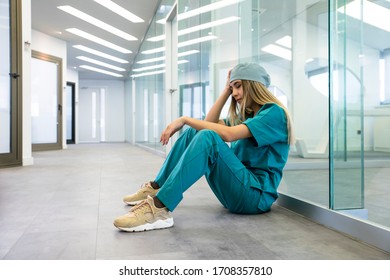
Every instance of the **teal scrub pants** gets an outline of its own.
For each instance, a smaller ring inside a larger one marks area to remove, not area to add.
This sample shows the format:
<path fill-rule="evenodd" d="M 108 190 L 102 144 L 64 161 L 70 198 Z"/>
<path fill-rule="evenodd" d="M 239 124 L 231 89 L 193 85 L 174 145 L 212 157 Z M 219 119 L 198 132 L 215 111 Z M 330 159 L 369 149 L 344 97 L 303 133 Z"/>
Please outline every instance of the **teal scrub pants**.
<path fill-rule="evenodd" d="M 252 214 L 263 213 L 258 207 L 261 194 L 261 190 L 251 187 L 249 183 L 254 176 L 242 163 L 218 134 L 210 130 L 203 130 L 197 131 L 193 128 L 189 128 L 179 137 L 165 161 L 155 180 L 160 187 L 156 197 L 172 212 L 183 198 L 183 193 L 204 175 L 214 193 L 223 206 L 233 213 L 248 214 Z"/>

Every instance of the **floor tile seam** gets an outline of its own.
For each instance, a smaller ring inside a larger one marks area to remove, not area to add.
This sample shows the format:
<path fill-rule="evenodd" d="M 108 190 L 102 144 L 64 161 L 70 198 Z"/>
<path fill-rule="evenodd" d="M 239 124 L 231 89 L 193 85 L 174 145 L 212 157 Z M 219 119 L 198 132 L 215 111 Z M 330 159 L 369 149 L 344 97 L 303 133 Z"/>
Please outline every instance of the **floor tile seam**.
<path fill-rule="evenodd" d="M 18 239 L 13 242 L 12 246 L 10 246 L 7 250 L 7 251 L 3 256 L 1 259 L 4 260 L 8 259 L 6 258 L 8 255 L 19 241 L 22 237 L 24 235 L 25 231 L 23 231 L 22 235 L 21 233 Z"/>

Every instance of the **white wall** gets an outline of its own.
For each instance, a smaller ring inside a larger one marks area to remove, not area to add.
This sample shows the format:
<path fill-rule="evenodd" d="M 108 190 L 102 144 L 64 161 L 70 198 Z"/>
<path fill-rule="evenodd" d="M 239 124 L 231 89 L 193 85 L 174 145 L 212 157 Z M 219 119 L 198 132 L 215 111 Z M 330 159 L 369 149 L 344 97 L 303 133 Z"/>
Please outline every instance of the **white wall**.
<path fill-rule="evenodd" d="M 23 49 L 22 60 L 23 67 L 22 71 L 23 83 L 22 87 L 23 97 L 22 102 L 23 120 L 22 131 L 23 138 L 22 142 L 23 150 L 22 149 L 23 157 L 23 165 L 32 165 L 33 163 L 32 151 L 31 136 L 31 77 L 30 79 L 31 71 L 31 48 L 27 43 Z M 31 1 L 22 1 L 22 42 L 31 42 Z"/>
<path fill-rule="evenodd" d="M 89 87 L 100 88 L 104 88 L 105 90 L 105 142 L 125 142 L 125 82 L 120 80 L 79 80 L 79 88 Z M 78 126 L 78 130 L 85 129 L 84 127 Z M 81 117 L 81 112 L 79 112 L 79 116 Z M 81 92 L 78 94 L 82 94 Z"/>
<path fill-rule="evenodd" d="M 23 138 L 22 142 L 23 148 L 23 165 L 29 165 L 33 164 L 32 150 L 31 121 L 31 51 L 34 50 L 51 55 L 62 58 L 62 65 L 63 101 L 63 107 L 66 108 L 66 98 L 65 91 L 67 72 L 67 63 L 66 42 L 47 35 L 32 29 L 31 24 L 31 1 L 23 0 L 22 3 L 22 43 L 31 43 L 31 45 L 24 44 L 22 63 L 23 63 L 23 75 L 22 73 L 23 81 L 23 103 L 22 107 L 23 115 Z M 66 148 L 66 115 L 63 118 L 63 147 Z"/>
<path fill-rule="evenodd" d="M 125 83 L 125 123 L 124 121 L 125 129 L 125 141 L 128 142 L 133 143 L 133 117 L 134 119 L 133 112 L 133 105 L 132 84 L 132 79 L 127 79 Z"/>

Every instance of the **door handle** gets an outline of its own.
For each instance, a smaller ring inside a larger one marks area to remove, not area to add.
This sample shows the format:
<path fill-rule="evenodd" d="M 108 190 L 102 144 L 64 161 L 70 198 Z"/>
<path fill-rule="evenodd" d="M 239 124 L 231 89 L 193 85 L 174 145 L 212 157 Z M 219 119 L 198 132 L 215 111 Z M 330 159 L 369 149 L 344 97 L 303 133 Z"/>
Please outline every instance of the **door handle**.
<path fill-rule="evenodd" d="M 10 76 L 15 79 L 21 76 L 19 75 L 21 74 L 16 73 L 9 73 Z"/>

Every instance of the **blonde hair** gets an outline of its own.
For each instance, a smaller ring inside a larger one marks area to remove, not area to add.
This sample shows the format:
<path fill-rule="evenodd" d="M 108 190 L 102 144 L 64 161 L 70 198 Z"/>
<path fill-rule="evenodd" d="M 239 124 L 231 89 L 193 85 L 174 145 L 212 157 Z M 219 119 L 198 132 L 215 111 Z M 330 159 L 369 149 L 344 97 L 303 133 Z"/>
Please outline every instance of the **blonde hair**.
<path fill-rule="evenodd" d="M 254 81 L 246 80 L 242 80 L 242 85 L 244 94 L 241 105 L 239 106 L 236 100 L 232 97 L 232 98 L 229 110 L 229 120 L 231 125 L 236 125 L 240 124 L 253 114 L 253 110 L 247 107 L 248 102 L 252 101 L 261 106 L 267 103 L 274 103 L 281 107 L 284 111 L 286 115 L 287 122 L 288 136 L 288 143 L 292 146 L 295 142 L 295 138 L 293 129 L 292 120 L 290 114 L 288 110 L 262 83 Z"/>

